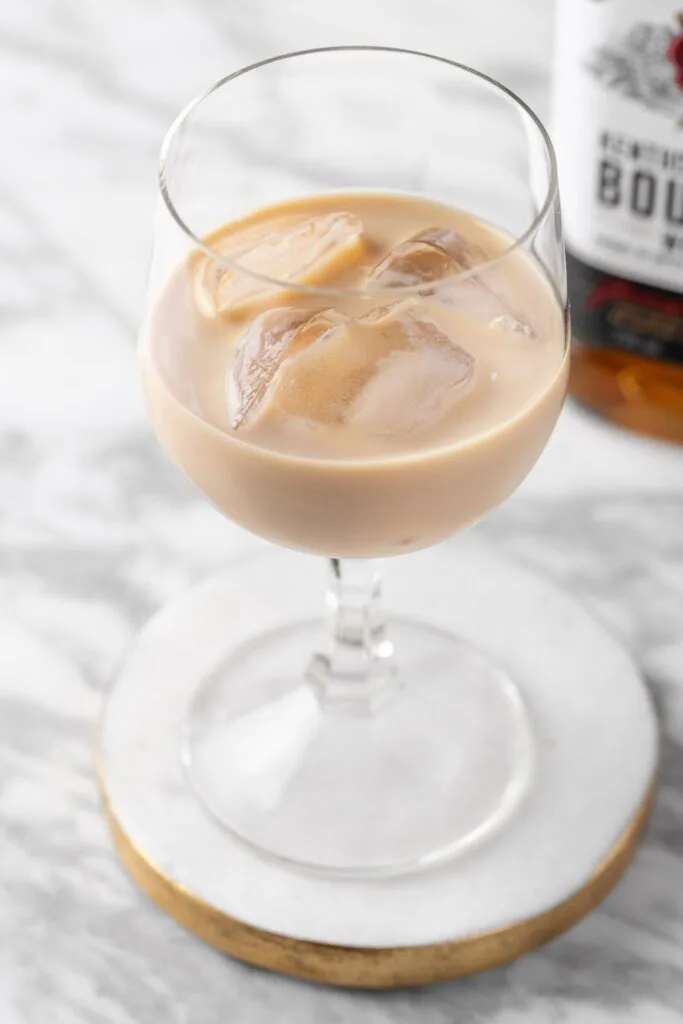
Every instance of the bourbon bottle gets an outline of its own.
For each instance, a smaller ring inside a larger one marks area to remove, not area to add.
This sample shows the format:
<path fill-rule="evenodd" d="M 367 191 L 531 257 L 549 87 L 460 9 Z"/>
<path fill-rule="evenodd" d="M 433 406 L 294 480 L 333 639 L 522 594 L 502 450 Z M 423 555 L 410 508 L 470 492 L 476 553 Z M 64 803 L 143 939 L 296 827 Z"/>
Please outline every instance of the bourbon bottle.
<path fill-rule="evenodd" d="M 559 0 L 553 133 L 557 149 L 565 226 L 569 295 L 572 309 L 573 341 L 570 390 L 580 402 L 621 425 L 657 437 L 683 443 L 683 0 Z"/>

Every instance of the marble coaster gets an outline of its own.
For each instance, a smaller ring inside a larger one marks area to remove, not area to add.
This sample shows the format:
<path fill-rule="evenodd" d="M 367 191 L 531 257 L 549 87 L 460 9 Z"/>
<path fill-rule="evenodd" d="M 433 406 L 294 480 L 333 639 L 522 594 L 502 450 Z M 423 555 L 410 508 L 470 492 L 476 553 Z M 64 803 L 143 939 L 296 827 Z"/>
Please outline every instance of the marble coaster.
<path fill-rule="evenodd" d="M 415 616 L 426 606 L 430 620 L 487 650 L 518 684 L 529 711 L 536 743 L 536 775 L 528 795 L 512 819 L 485 842 L 435 870 L 394 878 L 353 881 L 300 873 L 259 857 L 216 825 L 188 790 L 179 758 L 180 726 L 193 689 L 230 643 L 231 632 L 243 639 L 283 620 L 282 593 L 286 593 L 287 618 L 309 617 L 321 596 L 320 561 L 270 548 L 191 592 L 156 616 L 143 631 L 107 702 L 100 744 L 100 775 L 106 808 L 120 855 L 134 878 L 160 906 L 187 928 L 229 954 L 275 970 L 336 984 L 374 986 L 417 984 L 464 974 L 511 960 L 570 926 L 601 901 L 628 865 L 646 820 L 654 785 L 657 750 L 656 722 L 649 696 L 629 656 L 607 630 L 562 592 L 471 539 L 391 561 L 387 570 L 386 601 L 390 613 Z"/>

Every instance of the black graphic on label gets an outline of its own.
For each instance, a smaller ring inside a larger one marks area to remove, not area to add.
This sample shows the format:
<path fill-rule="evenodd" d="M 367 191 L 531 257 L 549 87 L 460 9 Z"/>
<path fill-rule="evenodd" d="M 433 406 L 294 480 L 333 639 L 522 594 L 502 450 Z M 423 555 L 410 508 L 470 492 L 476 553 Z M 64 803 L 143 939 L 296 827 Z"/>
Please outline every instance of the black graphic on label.
<path fill-rule="evenodd" d="M 604 87 L 638 103 L 650 110 L 669 115 L 675 120 L 683 114 L 683 75 L 680 70 L 683 57 L 680 32 L 665 24 L 638 23 L 634 25 L 625 33 L 594 49 L 587 59 L 585 67 Z"/>

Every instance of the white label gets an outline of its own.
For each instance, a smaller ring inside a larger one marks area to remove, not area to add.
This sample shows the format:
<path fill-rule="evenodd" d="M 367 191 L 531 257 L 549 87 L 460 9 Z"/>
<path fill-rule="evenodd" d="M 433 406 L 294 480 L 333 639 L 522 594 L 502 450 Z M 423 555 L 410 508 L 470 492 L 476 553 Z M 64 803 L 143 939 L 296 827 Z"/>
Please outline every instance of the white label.
<path fill-rule="evenodd" d="M 560 0 L 556 33 L 556 73 L 553 134 L 558 156 L 562 207 L 568 248 L 586 263 L 619 276 L 679 292 L 683 289 L 683 0 Z"/>

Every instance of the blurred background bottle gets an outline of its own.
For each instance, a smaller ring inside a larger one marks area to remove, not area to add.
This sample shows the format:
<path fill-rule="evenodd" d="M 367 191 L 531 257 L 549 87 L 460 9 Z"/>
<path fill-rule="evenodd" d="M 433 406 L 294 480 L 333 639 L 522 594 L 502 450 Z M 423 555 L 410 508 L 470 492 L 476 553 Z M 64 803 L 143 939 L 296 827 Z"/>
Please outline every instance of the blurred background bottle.
<path fill-rule="evenodd" d="M 683 443 L 683 0 L 559 0 L 556 40 L 553 133 L 558 155 L 567 246 L 568 276 L 573 326 L 572 393 L 580 402 L 621 425 L 650 435 Z"/>

